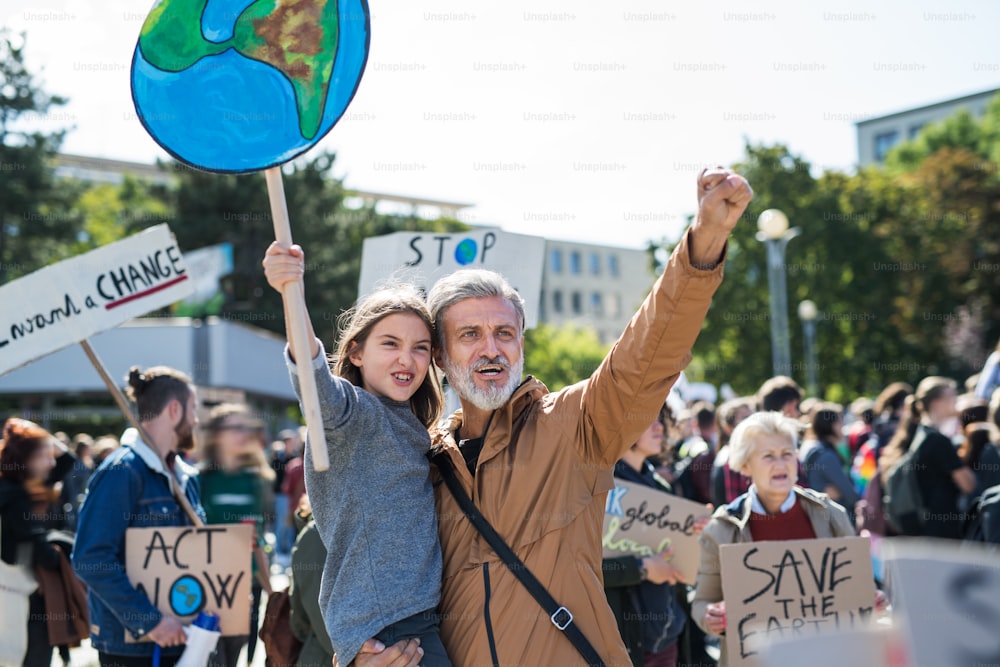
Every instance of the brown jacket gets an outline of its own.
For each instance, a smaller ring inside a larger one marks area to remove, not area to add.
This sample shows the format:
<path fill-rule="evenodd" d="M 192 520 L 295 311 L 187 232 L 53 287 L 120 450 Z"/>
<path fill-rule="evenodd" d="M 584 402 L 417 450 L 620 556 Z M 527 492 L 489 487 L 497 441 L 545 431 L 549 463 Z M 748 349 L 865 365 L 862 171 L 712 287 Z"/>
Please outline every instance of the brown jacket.
<path fill-rule="evenodd" d="M 745 494 L 728 505 L 718 508 L 700 536 L 701 554 L 692 609 L 693 620 L 707 633 L 704 620 L 708 604 L 722 601 L 720 545 L 746 543 L 753 541 L 749 526 L 752 505 Z M 810 520 L 817 539 L 851 536 L 856 535 L 853 526 L 844 508 L 833 501 L 825 494 L 796 486 L 792 488 L 796 494 L 796 501 L 801 503 Z M 719 667 L 727 667 L 726 640 L 722 640 Z"/>
<path fill-rule="evenodd" d="M 612 466 L 657 416 L 673 382 L 687 363 L 712 297 L 722 279 L 722 264 L 709 272 L 690 266 L 686 234 L 672 255 L 665 271 L 612 350 L 590 379 L 551 394 L 540 381 L 528 377 L 508 402 L 493 415 L 473 480 L 454 439 L 462 417 L 457 412 L 442 429 L 432 433 L 433 446 L 447 451 L 459 480 L 481 512 L 559 603 L 570 609 L 579 628 L 610 666 L 632 667 L 603 591 L 601 538 L 606 492 L 613 487 Z M 441 633 L 455 667 L 491 667 L 491 643 L 500 666 L 582 666 L 583 659 L 465 518 L 435 469 L 432 469 L 444 566 Z"/>
<path fill-rule="evenodd" d="M 36 578 L 39 584 L 39 592 L 44 596 L 49 646 L 61 646 L 78 647 L 83 639 L 88 638 L 90 629 L 86 587 L 76 575 L 68 558 L 62 549 L 57 549 L 59 556 L 59 569 L 51 570 L 40 567 L 35 568 Z"/>

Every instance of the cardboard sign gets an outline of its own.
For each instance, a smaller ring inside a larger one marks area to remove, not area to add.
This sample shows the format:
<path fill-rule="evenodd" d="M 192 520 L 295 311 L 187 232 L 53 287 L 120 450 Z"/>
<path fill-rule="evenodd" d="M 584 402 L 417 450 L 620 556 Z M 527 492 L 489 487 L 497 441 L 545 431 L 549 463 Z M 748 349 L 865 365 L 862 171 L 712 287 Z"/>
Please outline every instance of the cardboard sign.
<path fill-rule="evenodd" d="M 131 584 L 145 593 L 154 606 L 162 612 L 178 618 L 187 625 L 202 611 L 219 614 L 222 636 L 249 634 L 252 576 L 251 561 L 254 526 L 246 524 L 226 524 L 194 527 L 129 528 L 126 532 L 126 573 Z"/>
<path fill-rule="evenodd" d="M 401 232 L 364 239 L 359 294 L 363 296 L 373 291 L 379 283 L 388 279 L 397 279 L 412 283 L 427 291 L 442 277 L 462 268 L 483 268 L 501 272 L 525 300 L 526 327 L 531 328 L 537 325 L 545 249 L 544 238 L 509 233 L 498 230 L 477 230 L 463 233 Z"/>
<path fill-rule="evenodd" d="M 686 582 L 693 584 L 696 580 L 700 556 L 700 544 L 692 528 L 698 518 L 709 516 L 707 507 L 689 500 L 637 484 L 615 479 L 616 486 L 607 495 L 602 542 L 604 558 L 615 558 L 630 554 L 640 557 L 654 556 L 669 547 L 674 550 L 670 563 L 683 574 Z"/>
<path fill-rule="evenodd" d="M 164 224 L 82 255 L 54 264 L 0 287 L 0 301 L 4 306 L 0 311 L 0 375 L 31 361 L 188 296 L 193 288 L 181 253 L 168 226 Z"/>
<path fill-rule="evenodd" d="M 864 627 L 874 612 L 875 588 L 867 537 L 759 542 L 724 545 L 720 547 L 723 596 L 726 606 L 726 639 L 730 666 L 759 665 L 754 659 L 760 645 L 788 637 L 817 635 L 825 632 Z"/>
<path fill-rule="evenodd" d="M 1000 551 L 991 551 L 979 544 L 947 541 L 888 539 L 885 543 L 886 571 L 890 597 L 915 664 L 939 667 L 970 667 L 974 665 L 1000 665 Z"/>

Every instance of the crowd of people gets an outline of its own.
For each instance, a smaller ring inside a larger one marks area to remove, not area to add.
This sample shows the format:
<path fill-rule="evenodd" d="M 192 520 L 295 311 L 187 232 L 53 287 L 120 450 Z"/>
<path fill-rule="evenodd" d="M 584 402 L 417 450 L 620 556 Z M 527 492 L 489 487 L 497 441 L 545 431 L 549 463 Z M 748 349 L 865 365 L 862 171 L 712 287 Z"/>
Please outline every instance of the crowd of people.
<path fill-rule="evenodd" d="M 995 518 L 1000 470 L 998 371 L 990 367 L 965 383 L 966 394 L 949 378 L 926 377 L 915 387 L 893 382 L 878 396 L 840 405 L 807 396 L 791 377 L 770 377 L 755 394 L 714 404 L 698 400 L 675 410 L 663 401 L 685 364 L 722 277 L 727 237 L 753 195 L 745 179 L 724 169 L 706 170 L 698 178 L 699 212 L 646 300 L 596 372 L 578 383 L 553 393 L 523 369 L 524 301 L 503 277 L 489 270 L 461 270 L 437 282 L 425 299 L 410 287 L 388 287 L 365 298 L 345 319 L 332 365 L 314 334 L 307 349 L 286 348 L 285 359 L 296 392 L 302 371 L 315 375 L 330 467 L 317 471 L 299 429 L 286 430 L 269 446 L 265 426 L 246 405 L 216 404 L 200 423 L 197 391 L 188 375 L 167 367 L 132 368 L 127 386 L 139 423 L 116 439 L 54 436 L 25 419 L 7 419 L 0 448 L 0 556 L 6 564 L 34 570 L 40 586 L 30 597 L 24 665 L 46 665 L 88 635 L 103 667 L 177 664 L 187 640 L 184 626 L 129 583 L 123 551 L 127 529 L 237 522 L 254 526 L 250 634 L 222 638 L 208 664 L 229 667 L 255 656 L 260 600 L 271 596 L 271 567 L 290 565 L 289 627 L 298 639 L 290 664 L 366 667 L 477 665 L 725 665 L 727 616 L 721 585 L 720 550 L 725 544 L 856 535 L 919 535 L 956 540 L 998 541 Z M 701 543 L 699 572 L 692 582 L 671 564 L 671 549 L 650 556 L 602 558 L 600 539 L 607 495 L 616 478 L 705 504 L 704 516 L 692 527 Z M 277 291 L 303 278 L 303 249 L 274 243 L 264 257 L 265 276 Z M 436 368 L 443 372 L 462 409 L 446 418 Z M 883 611 L 888 601 L 880 592 L 872 604 Z"/>

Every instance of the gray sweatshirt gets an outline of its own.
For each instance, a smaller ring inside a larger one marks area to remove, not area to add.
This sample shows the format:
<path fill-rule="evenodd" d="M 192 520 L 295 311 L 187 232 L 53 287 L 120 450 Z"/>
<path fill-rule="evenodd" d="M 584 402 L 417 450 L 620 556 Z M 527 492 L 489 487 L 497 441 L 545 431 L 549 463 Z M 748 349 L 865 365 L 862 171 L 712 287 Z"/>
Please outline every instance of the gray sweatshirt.
<path fill-rule="evenodd" d="M 311 364 L 318 390 L 330 467 L 326 472 L 316 472 L 307 442 L 305 453 L 305 481 L 315 520 L 327 553 L 319 595 L 324 622 L 340 664 L 347 665 L 354 659 L 363 642 L 393 623 L 423 611 L 436 609 L 441 596 L 442 560 L 433 495 L 426 453 L 430 446 L 429 432 L 414 414 L 408 403 L 377 397 L 330 372 L 323 347 Z M 286 346 L 285 357 L 296 394 L 301 395 L 297 371 Z"/>

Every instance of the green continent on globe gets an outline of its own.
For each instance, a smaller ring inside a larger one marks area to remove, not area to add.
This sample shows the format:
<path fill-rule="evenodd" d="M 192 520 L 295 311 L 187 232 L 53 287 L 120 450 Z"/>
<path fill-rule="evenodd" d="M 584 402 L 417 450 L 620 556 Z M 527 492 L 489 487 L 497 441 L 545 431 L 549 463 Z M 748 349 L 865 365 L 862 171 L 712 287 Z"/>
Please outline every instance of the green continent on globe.
<path fill-rule="evenodd" d="M 273 67 L 285 74 L 293 87 L 301 135 L 308 140 L 319 132 L 331 80 L 339 34 L 337 0 L 258 0 L 247 7 L 236 20 L 232 39 L 218 44 L 205 39 L 201 29 L 201 17 L 208 0 L 160 0 L 150 12 L 140 32 L 139 45 L 144 58 L 153 66 L 166 71 L 178 72 L 188 68 L 204 57 L 221 53 L 232 47 L 243 55 Z"/>

